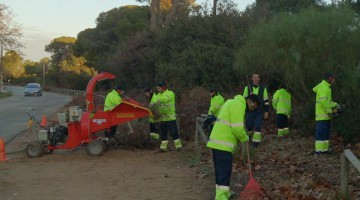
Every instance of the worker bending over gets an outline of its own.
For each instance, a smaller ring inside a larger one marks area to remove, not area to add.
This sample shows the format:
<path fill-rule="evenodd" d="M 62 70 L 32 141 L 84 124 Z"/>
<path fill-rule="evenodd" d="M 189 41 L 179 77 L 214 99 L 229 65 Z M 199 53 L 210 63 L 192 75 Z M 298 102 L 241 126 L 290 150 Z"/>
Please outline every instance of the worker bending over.
<path fill-rule="evenodd" d="M 290 94 L 281 83 L 279 87 L 279 88 L 275 93 L 273 97 L 272 104 L 273 108 L 276 110 L 277 128 L 278 128 L 277 133 L 279 137 L 289 134 L 288 119 L 290 117 L 291 111 L 291 96 Z"/>
<path fill-rule="evenodd" d="M 242 95 L 238 95 L 231 99 L 227 100 L 223 106 L 214 125 L 213 129 L 210 135 L 207 147 L 212 148 L 213 158 L 215 173 L 215 181 L 216 195 L 215 200 L 227 200 L 231 197 L 230 190 L 230 182 L 232 170 L 233 154 L 238 143 L 238 141 L 244 143 L 248 141 L 249 137 L 246 133 L 244 125 L 244 121 L 246 105 L 245 99 Z"/>
<path fill-rule="evenodd" d="M 263 120 L 263 119 L 267 119 L 269 116 L 268 111 L 269 113 L 269 105 L 267 88 L 264 86 L 260 84 L 260 74 L 256 72 L 252 74 L 252 83 L 245 87 L 243 94 L 243 95 L 246 99 L 249 95 L 254 94 L 258 96 L 260 104 L 259 104 L 258 108 L 257 108 L 253 110 L 247 110 L 246 115 L 246 127 L 249 135 L 251 135 L 254 128 L 254 133 L 252 138 L 253 146 L 256 147 L 260 144 L 261 140 L 261 128 Z"/>

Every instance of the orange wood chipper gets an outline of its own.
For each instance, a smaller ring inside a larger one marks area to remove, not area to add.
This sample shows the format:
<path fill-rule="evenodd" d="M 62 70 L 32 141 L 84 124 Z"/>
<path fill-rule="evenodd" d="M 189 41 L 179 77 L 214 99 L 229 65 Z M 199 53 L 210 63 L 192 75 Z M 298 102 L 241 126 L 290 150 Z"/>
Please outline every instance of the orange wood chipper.
<path fill-rule="evenodd" d="M 107 147 L 106 138 L 97 133 L 104 131 L 109 130 L 111 126 L 122 124 L 139 118 L 152 115 L 150 110 L 141 106 L 141 104 L 134 100 L 130 99 L 123 99 L 122 103 L 110 111 L 103 111 L 102 107 L 98 108 L 95 108 L 94 101 L 94 89 L 97 82 L 107 79 L 115 79 L 115 75 L 104 72 L 96 75 L 88 83 L 86 91 L 86 110 L 81 110 L 79 106 L 74 106 L 70 107 L 68 112 L 63 113 L 59 113 L 58 118 L 59 124 L 48 127 L 44 130 L 40 130 L 37 134 L 37 141 L 30 143 L 26 149 L 27 155 L 32 158 L 41 156 L 44 152 L 51 153 L 57 149 L 72 149 L 77 147 L 80 145 L 86 145 L 86 152 L 91 156 L 101 156 L 106 151 Z"/>

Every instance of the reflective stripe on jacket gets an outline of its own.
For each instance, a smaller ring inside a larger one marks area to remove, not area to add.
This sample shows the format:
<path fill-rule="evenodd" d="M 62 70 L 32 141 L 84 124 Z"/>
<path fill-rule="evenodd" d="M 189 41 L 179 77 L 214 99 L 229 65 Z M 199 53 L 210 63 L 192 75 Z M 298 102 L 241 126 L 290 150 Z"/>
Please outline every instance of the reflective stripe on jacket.
<path fill-rule="evenodd" d="M 314 87 L 313 90 L 316 94 L 316 101 L 315 116 L 315 120 L 317 121 L 326 120 L 330 120 L 331 118 L 330 114 L 332 113 L 332 109 L 338 105 L 338 104 L 332 101 L 331 88 L 330 89 L 331 84 L 324 80 L 323 81 Z"/>
<path fill-rule="evenodd" d="M 222 107 L 224 103 L 224 98 L 219 94 L 216 95 L 212 97 L 211 98 L 210 107 L 208 113 L 209 115 L 213 115 L 217 117 L 219 114 Z"/>
<path fill-rule="evenodd" d="M 156 99 L 157 97 L 156 103 L 155 103 L 158 109 L 158 111 L 160 115 L 159 119 L 156 121 L 169 121 L 176 120 L 175 105 L 175 96 L 173 92 L 169 90 L 167 90 L 161 93 L 158 93 Z"/>
<path fill-rule="evenodd" d="M 221 110 L 215 123 L 208 142 L 207 147 L 220 150 L 227 151 L 233 153 L 237 145 L 238 141 L 242 142 L 246 142 L 249 138 L 247 134 L 244 126 L 244 122 L 246 105 L 245 99 L 242 95 L 238 95 L 231 99 L 227 100 L 223 106 Z"/>
<path fill-rule="evenodd" d="M 107 94 L 106 99 L 105 97 L 104 111 L 108 111 L 109 109 L 109 111 L 113 110 L 116 106 L 120 104 L 122 101 L 120 94 L 115 90 L 112 90 L 111 92 Z"/>
<path fill-rule="evenodd" d="M 277 90 L 274 95 L 272 104 L 274 109 L 275 109 L 277 114 L 284 114 L 290 117 L 291 111 L 291 96 L 287 91 L 286 89 L 282 88 L 278 90 Z"/>

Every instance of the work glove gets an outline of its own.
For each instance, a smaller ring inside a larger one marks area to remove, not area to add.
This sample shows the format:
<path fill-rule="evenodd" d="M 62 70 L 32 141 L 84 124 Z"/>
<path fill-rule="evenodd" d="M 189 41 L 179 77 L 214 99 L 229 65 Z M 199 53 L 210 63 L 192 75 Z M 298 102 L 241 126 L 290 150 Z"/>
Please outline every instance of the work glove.
<path fill-rule="evenodd" d="M 150 137 L 154 140 L 159 140 L 160 139 L 160 135 L 156 133 L 150 133 Z"/>

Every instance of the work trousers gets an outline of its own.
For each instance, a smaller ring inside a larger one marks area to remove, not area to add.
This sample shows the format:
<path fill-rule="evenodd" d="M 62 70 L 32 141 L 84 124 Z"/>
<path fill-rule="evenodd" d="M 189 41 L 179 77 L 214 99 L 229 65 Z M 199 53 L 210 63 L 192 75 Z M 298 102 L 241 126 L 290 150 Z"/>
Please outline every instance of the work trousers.
<path fill-rule="evenodd" d="M 159 133 L 158 124 L 157 122 L 152 122 L 148 123 L 150 124 L 150 133 Z"/>
<path fill-rule="evenodd" d="M 167 121 L 159 122 L 160 130 L 160 136 L 162 141 L 167 140 L 167 134 L 169 130 L 172 135 L 172 139 L 175 140 L 179 139 L 178 129 L 177 127 L 176 120 L 170 120 L 172 121 Z"/>
<path fill-rule="evenodd" d="M 232 170 L 233 154 L 230 152 L 214 149 L 212 149 L 214 166 L 215 172 L 215 179 L 216 185 L 226 186 L 230 186 L 230 182 Z"/>
<path fill-rule="evenodd" d="M 253 111 L 246 112 L 245 122 L 247 131 L 253 131 L 254 127 L 255 128 L 254 132 L 261 132 L 261 128 L 263 120 L 263 115 L 265 114 L 261 111 L 257 109 L 256 109 Z"/>
<path fill-rule="evenodd" d="M 319 121 L 316 121 L 316 125 L 315 144 L 315 152 L 318 153 L 325 153 L 329 151 L 329 141 L 331 130 L 330 132 L 331 125 L 331 121 L 329 120 L 323 120 Z"/>
<path fill-rule="evenodd" d="M 279 129 L 283 129 L 288 127 L 288 119 L 287 115 L 283 114 L 278 114 L 276 115 L 277 119 L 277 128 Z"/>

